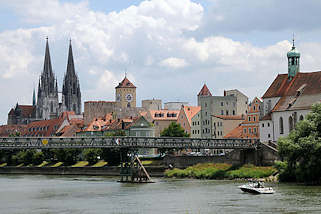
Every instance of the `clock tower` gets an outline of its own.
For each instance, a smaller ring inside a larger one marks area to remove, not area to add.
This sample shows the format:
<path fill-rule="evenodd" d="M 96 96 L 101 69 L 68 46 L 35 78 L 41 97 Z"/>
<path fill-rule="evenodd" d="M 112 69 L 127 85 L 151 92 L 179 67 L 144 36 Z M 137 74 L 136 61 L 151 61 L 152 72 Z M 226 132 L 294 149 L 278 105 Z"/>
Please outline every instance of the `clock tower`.
<path fill-rule="evenodd" d="M 116 89 L 116 95 L 115 99 L 118 107 L 124 108 L 129 107 L 136 107 L 136 87 L 128 80 L 126 76 L 125 77 L 119 84 L 115 89 Z"/>

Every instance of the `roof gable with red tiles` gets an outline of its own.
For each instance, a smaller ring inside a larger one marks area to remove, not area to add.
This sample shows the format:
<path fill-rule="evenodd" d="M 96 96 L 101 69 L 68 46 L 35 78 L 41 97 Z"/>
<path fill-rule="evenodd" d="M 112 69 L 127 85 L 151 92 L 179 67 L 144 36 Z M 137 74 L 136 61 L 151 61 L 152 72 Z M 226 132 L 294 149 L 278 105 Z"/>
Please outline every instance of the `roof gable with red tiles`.
<path fill-rule="evenodd" d="M 262 98 L 282 97 L 285 96 L 295 96 L 298 92 L 299 89 L 303 95 L 308 95 L 321 93 L 321 71 L 317 71 L 319 72 L 300 73 L 302 72 L 296 74 L 292 80 L 289 80 L 287 74 L 279 74 L 265 93 Z"/>
<path fill-rule="evenodd" d="M 242 138 L 243 136 L 243 130 L 242 126 L 239 126 L 235 128 L 223 137 L 224 138 L 230 138 L 228 139 L 234 138 L 234 139 L 238 138 Z"/>
<path fill-rule="evenodd" d="M 130 82 L 127 78 L 126 76 L 119 84 L 116 88 L 136 88 L 136 86 L 132 85 L 134 84 Z"/>
<path fill-rule="evenodd" d="M 192 121 L 191 123 L 193 117 L 201 110 L 201 107 L 199 106 L 182 106 L 183 109 L 185 113 L 187 119 L 190 125 L 191 125 Z"/>
<path fill-rule="evenodd" d="M 63 116 L 58 118 L 47 120 L 35 121 L 28 124 L 24 133 L 22 134 L 25 136 L 46 136 L 44 137 L 54 136 L 62 123 L 64 120 Z"/>
<path fill-rule="evenodd" d="M 201 90 L 198 94 L 198 96 L 212 96 L 211 92 L 210 91 L 206 85 L 207 84 L 204 84 Z"/>
<path fill-rule="evenodd" d="M 26 126 L 27 125 L 3 125 L 1 126 L 0 127 L 0 136 L 3 137 L 7 137 L 12 134 L 13 134 L 13 135 L 17 133 L 21 134 L 25 132 Z"/>
<path fill-rule="evenodd" d="M 152 122 L 153 121 L 160 120 L 166 120 L 177 121 L 180 110 L 170 110 L 164 109 L 162 110 L 150 110 L 148 111 L 151 117 Z"/>

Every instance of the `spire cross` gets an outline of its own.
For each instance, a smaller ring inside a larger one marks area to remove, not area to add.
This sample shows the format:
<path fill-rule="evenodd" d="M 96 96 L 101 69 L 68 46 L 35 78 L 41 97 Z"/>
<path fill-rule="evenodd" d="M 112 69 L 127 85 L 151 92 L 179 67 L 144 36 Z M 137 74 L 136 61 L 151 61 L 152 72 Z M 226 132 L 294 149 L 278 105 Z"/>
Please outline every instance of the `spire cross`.
<path fill-rule="evenodd" d="M 293 42 L 293 47 L 295 47 L 294 41 L 295 43 L 294 31 L 293 33 L 293 40 L 292 38 Z"/>

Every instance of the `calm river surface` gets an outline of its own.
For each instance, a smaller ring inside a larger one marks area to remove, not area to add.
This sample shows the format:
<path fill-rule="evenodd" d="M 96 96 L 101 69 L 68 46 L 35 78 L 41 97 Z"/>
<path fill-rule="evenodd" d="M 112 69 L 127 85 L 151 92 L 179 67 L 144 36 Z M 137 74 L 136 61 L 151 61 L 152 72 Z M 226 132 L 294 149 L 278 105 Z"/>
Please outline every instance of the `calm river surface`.
<path fill-rule="evenodd" d="M 80 214 L 95 213 L 99 214 L 108 213 L 135 213 L 140 214 L 149 213 L 180 213 L 184 214 L 235 213 L 321 213 L 321 187 L 302 186 L 283 184 L 271 184 L 276 191 L 274 195 L 254 195 L 243 193 L 237 188 L 242 182 L 230 181 L 194 180 L 162 179 L 154 179 L 157 183 L 149 184 L 125 184 L 116 182 L 118 178 L 100 177 L 64 176 L 0 175 L 0 213 L 21 213 L 25 214 L 34 213 L 41 213 L 45 214 L 57 213 L 61 214 L 65 213 Z"/>

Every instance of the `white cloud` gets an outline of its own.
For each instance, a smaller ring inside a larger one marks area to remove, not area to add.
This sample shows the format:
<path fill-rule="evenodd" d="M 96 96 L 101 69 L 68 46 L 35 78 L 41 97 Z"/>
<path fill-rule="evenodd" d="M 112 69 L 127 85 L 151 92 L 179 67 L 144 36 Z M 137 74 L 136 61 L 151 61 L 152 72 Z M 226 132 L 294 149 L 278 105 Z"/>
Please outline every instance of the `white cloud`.
<path fill-rule="evenodd" d="M 188 64 L 185 60 L 180 58 L 171 57 L 166 59 L 165 59 L 160 62 L 161 65 L 169 68 L 174 68 L 174 69 L 178 68 L 182 68 L 187 66 Z"/>
<path fill-rule="evenodd" d="M 189 0 L 181 0 L 177 1 L 167 0 L 160 1 L 156 0 L 146 1 L 137 6 L 132 6 L 119 12 L 112 12 L 107 14 L 90 10 L 87 2 L 75 4 L 58 2 L 58 0 L 44 1 L 39 0 L 25 1 L 20 0 L 7 3 L 18 11 L 21 18 L 27 18 L 27 23 L 37 23 L 38 26 L 8 31 L 0 32 L 0 84 L 2 103 L 0 107 L 0 113 L 2 124 L 6 119 L 6 115 L 10 108 L 18 101 L 22 104 L 31 103 L 32 89 L 36 85 L 43 65 L 45 37 L 49 35 L 49 41 L 53 68 L 57 76 L 61 80 L 66 69 L 68 44 L 68 40 L 71 36 L 76 69 L 79 75 L 83 98 L 82 100 L 114 100 L 114 88 L 122 79 L 126 70 L 130 79 L 137 87 L 137 99 L 160 98 L 170 101 L 179 99 L 195 104 L 196 96 L 205 80 L 212 91 L 216 95 L 224 89 L 242 88 L 244 93 L 252 97 L 262 95 L 268 86 L 277 74 L 286 72 L 286 53 L 290 48 L 291 44 L 287 41 L 281 41 L 269 46 L 259 47 L 248 42 L 240 42 L 227 37 L 210 35 L 205 38 L 199 39 L 187 35 L 186 31 L 196 31 L 202 24 L 204 13 L 202 6 Z M 319 53 L 320 45 L 302 43 L 299 48 L 302 52 L 302 67 L 317 69 L 321 58 Z M 184 67 L 184 74 L 170 71 Z M 190 84 L 188 88 L 184 87 L 186 83 Z M 223 22 L 226 17 L 222 16 Z"/>

